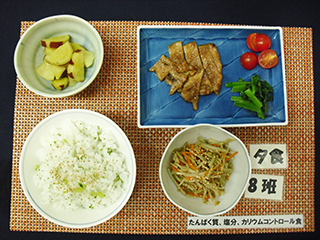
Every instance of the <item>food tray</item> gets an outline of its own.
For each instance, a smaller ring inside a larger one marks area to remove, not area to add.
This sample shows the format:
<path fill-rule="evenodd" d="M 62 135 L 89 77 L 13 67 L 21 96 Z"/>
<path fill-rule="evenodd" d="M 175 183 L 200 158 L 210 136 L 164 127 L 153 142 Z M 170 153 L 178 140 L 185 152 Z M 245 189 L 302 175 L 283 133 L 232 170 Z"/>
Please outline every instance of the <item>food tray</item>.
<path fill-rule="evenodd" d="M 299 232 L 310 232 L 315 231 L 315 121 L 314 110 L 313 41 L 311 28 L 283 27 L 283 38 L 285 61 L 288 110 L 288 126 L 236 127 L 226 129 L 241 139 L 249 149 L 250 144 L 264 143 L 275 144 L 286 144 L 288 151 L 288 168 L 276 170 L 253 170 L 253 173 L 270 174 L 284 176 L 284 189 L 282 201 L 277 201 L 241 198 L 240 202 L 225 216 L 272 215 L 302 214 L 304 218 L 304 228 L 277 228 L 191 230 L 187 230 L 187 219 L 190 215 L 171 204 L 162 191 L 158 174 L 160 159 L 165 148 L 172 138 L 182 128 L 150 128 L 142 129 L 137 126 L 138 101 L 137 64 L 137 27 L 144 25 L 172 25 L 217 26 L 213 24 L 177 22 L 102 21 L 92 21 L 91 23 L 101 35 L 105 49 L 105 58 L 101 71 L 94 82 L 82 92 L 74 96 L 60 99 L 44 98 L 30 92 L 17 78 L 14 114 L 11 201 L 10 228 L 13 231 L 65 232 L 90 233 L 136 234 L 233 234 Z M 72 229 L 59 226 L 48 221 L 39 215 L 28 202 L 20 185 L 19 172 L 19 159 L 23 145 L 28 135 L 37 124 L 43 119 L 54 113 L 66 109 L 87 109 L 98 112 L 108 117 L 118 124 L 127 135 L 133 147 L 137 163 L 137 175 L 136 184 L 132 195 L 125 207 L 115 216 L 108 221 L 94 227 L 82 229 Z M 21 34 L 35 22 L 25 21 L 21 23 Z"/>

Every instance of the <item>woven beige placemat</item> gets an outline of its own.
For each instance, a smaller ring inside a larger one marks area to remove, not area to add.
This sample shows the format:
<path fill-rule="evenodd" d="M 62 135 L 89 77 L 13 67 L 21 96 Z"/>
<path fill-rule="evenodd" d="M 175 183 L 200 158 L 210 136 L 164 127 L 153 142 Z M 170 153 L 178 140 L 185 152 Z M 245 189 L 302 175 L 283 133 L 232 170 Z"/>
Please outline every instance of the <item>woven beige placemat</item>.
<path fill-rule="evenodd" d="M 260 200 L 242 198 L 238 204 L 229 212 L 224 215 L 231 216 L 303 214 L 305 224 L 304 228 L 259 229 L 187 230 L 187 220 L 188 214 L 171 204 L 162 191 L 158 175 L 158 168 L 162 153 L 171 139 L 180 129 L 138 129 L 137 124 L 137 38 L 136 33 L 138 25 L 218 25 L 214 24 L 159 22 L 105 21 L 90 22 L 101 35 L 105 49 L 105 58 L 101 71 L 95 81 L 85 90 L 77 95 L 61 99 L 44 98 L 30 92 L 17 78 L 14 117 L 14 124 L 10 229 L 14 231 L 36 231 L 94 233 L 159 234 L 240 234 L 253 233 L 308 232 L 315 231 L 315 128 L 314 105 L 312 29 L 283 27 L 288 102 L 289 122 L 287 126 L 246 127 L 236 128 L 227 129 L 240 138 L 247 145 L 255 143 L 276 143 L 287 144 L 288 152 L 288 169 L 280 170 L 254 170 L 253 173 L 271 174 L 284 176 L 285 182 L 283 201 Z M 107 222 L 91 228 L 79 229 L 66 228 L 50 222 L 37 213 L 29 203 L 23 193 L 19 178 L 19 158 L 24 142 L 31 131 L 40 121 L 52 114 L 65 109 L 87 109 L 101 113 L 115 121 L 127 135 L 132 144 L 136 156 L 137 166 L 137 175 L 136 184 L 132 195 L 125 207 L 115 216 Z M 35 22 L 21 22 L 21 35 Z"/>

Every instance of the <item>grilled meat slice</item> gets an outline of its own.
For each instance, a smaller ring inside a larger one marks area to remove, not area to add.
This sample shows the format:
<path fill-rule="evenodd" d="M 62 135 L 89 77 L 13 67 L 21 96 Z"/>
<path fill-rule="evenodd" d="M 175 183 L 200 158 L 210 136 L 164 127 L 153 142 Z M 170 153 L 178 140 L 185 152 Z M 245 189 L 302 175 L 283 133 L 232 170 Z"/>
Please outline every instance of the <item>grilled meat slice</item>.
<path fill-rule="evenodd" d="M 199 53 L 198 47 L 196 43 L 195 42 L 191 42 L 183 46 L 184 51 L 186 60 L 190 65 L 195 67 L 197 69 L 203 69 L 203 67 Z M 200 95 L 208 95 L 213 91 L 213 87 L 211 81 L 205 71 L 201 82 L 200 91 Z"/>
<path fill-rule="evenodd" d="M 218 68 L 219 73 L 220 72 L 222 72 L 222 64 L 221 62 L 219 53 L 216 46 L 214 45 L 216 44 L 210 43 L 208 47 L 210 52 L 211 52 L 212 55 L 217 68 Z"/>
<path fill-rule="evenodd" d="M 175 93 L 177 90 L 177 92 L 181 92 L 182 88 L 187 81 L 189 77 L 193 76 L 196 72 L 196 70 L 180 73 L 173 69 L 169 72 L 171 73 L 167 76 L 165 80 L 167 84 L 171 86 L 169 94 L 171 95 Z"/>
<path fill-rule="evenodd" d="M 150 70 L 148 71 L 155 72 L 157 76 L 160 81 L 163 81 L 165 78 L 169 73 L 172 68 L 172 64 L 164 59 L 167 57 L 164 55 L 162 55 L 160 59 L 154 64 L 154 66 L 149 69 Z"/>
<path fill-rule="evenodd" d="M 192 103 L 194 111 L 195 109 L 195 112 L 198 108 L 198 103 L 200 91 L 200 88 L 202 80 L 204 73 L 204 69 L 202 68 L 203 69 L 198 69 L 197 73 L 192 76 L 189 77 L 186 83 L 185 83 L 181 92 L 181 97 L 187 102 L 188 102 Z"/>
<path fill-rule="evenodd" d="M 176 70 L 181 73 L 184 72 L 191 70 L 194 70 L 194 67 L 187 63 L 184 57 L 184 55 L 182 43 L 181 41 L 178 41 L 168 46 L 169 56 L 172 62 L 174 62 L 176 65 Z"/>
<path fill-rule="evenodd" d="M 213 91 L 219 96 L 221 84 L 222 82 L 222 72 L 221 74 L 222 69 L 222 65 L 220 60 L 220 56 L 214 44 L 210 43 L 211 44 L 207 44 L 199 46 L 199 51 L 203 66 L 207 75 L 208 75 L 210 81 L 212 85 L 212 89 L 211 90 Z"/>
<path fill-rule="evenodd" d="M 190 65 L 194 67 L 199 69 L 203 68 L 202 65 L 197 45 L 195 42 L 191 42 L 183 46 L 183 48 L 186 60 Z"/>
<path fill-rule="evenodd" d="M 171 66 L 171 69 L 169 70 L 169 74 L 170 75 L 166 76 L 166 80 L 167 84 L 171 86 L 169 94 L 171 95 L 178 91 L 180 92 L 180 90 L 184 84 L 187 80 L 189 76 L 193 76 L 196 72 L 196 70 L 188 70 L 183 72 L 179 72 L 178 69 L 179 68 L 178 65 L 165 56 L 162 56 L 161 58 L 164 63 Z"/>

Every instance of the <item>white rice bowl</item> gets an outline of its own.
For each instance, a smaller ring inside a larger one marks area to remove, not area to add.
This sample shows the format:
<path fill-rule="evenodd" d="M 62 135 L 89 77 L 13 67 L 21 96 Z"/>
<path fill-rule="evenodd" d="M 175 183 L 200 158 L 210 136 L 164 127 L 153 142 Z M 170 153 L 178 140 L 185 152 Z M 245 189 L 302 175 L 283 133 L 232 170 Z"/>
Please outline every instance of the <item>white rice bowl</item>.
<path fill-rule="evenodd" d="M 33 207 L 45 218 L 60 225 L 77 228 L 88 227 L 99 224 L 109 219 L 119 212 L 129 199 L 134 188 L 136 173 L 136 167 L 134 155 L 130 142 L 120 128 L 111 120 L 100 114 L 85 110 L 66 110 L 52 115 L 39 123 L 29 135 L 22 150 L 20 162 L 20 178 L 25 195 Z"/>

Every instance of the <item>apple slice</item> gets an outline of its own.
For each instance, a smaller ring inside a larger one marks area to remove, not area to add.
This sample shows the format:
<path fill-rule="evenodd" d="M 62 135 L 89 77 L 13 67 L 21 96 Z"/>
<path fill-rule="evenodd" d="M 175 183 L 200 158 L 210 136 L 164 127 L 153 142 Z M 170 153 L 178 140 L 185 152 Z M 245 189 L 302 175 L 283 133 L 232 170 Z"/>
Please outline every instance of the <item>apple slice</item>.
<path fill-rule="evenodd" d="M 67 67 L 67 76 L 70 78 L 74 79 L 73 73 L 74 69 L 74 63 L 71 61 L 69 65 Z"/>
<path fill-rule="evenodd" d="M 45 56 L 45 60 L 51 64 L 58 65 L 63 65 L 69 62 L 71 59 L 73 53 L 73 49 L 69 41 L 67 41 L 62 45 L 52 52 L 52 53 Z"/>
<path fill-rule="evenodd" d="M 66 67 L 64 66 L 53 65 L 51 64 L 52 69 L 55 79 L 57 79 L 61 78 L 66 70 Z"/>
<path fill-rule="evenodd" d="M 77 43 L 73 42 L 71 42 L 72 48 L 73 46 L 74 51 L 80 50 L 87 51 L 87 49 L 81 45 Z"/>
<path fill-rule="evenodd" d="M 51 83 L 54 88 L 58 90 L 62 90 L 66 88 L 68 85 L 69 81 L 68 77 L 63 77 L 65 78 L 57 79 L 53 80 Z"/>
<path fill-rule="evenodd" d="M 77 51 L 73 53 L 71 62 L 70 63 L 68 66 L 68 76 L 73 77 L 75 81 L 81 82 L 85 80 L 85 76 L 84 61 L 84 56 L 83 51 Z"/>
<path fill-rule="evenodd" d="M 64 35 L 60 36 L 56 36 L 51 38 L 41 40 L 41 45 L 44 47 L 53 48 L 57 48 L 64 44 L 66 42 L 70 40 L 70 35 Z"/>
<path fill-rule="evenodd" d="M 71 44 L 74 50 L 74 51 L 78 51 L 79 50 L 84 51 L 84 63 L 86 67 L 90 67 L 93 63 L 95 57 L 93 52 L 92 51 L 88 51 L 86 48 L 81 45 L 77 43 L 72 42 Z"/>
<path fill-rule="evenodd" d="M 75 78 L 72 78 L 69 76 L 68 75 L 69 82 L 68 86 L 70 87 L 74 86 L 79 82 L 73 79 Z"/>
<path fill-rule="evenodd" d="M 84 63 L 86 67 L 89 67 L 93 64 L 95 57 L 94 53 L 91 51 L 84 51 Z"/>
<path fill-rule="evenodd" d="M 53 71 L 52 68 L 51 63 L 50 65 L 47 61 L 43 61 L 42 64 L 41 64 L 37 67 L 36 68 L 36 72 L 42 77 L 47 80 L 51 80 L 50 81 L 54 80 L 55 76 Z"/>
<path fill-rule="evenodd" d="M 47 47 L 45 48 L 44 49 L 44 53 L 45 55 L 49 55 L 53 53 L 56 49 L 55 48 L 51 48 Z"/>

